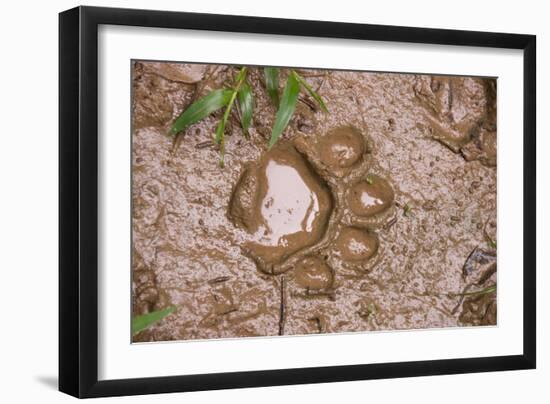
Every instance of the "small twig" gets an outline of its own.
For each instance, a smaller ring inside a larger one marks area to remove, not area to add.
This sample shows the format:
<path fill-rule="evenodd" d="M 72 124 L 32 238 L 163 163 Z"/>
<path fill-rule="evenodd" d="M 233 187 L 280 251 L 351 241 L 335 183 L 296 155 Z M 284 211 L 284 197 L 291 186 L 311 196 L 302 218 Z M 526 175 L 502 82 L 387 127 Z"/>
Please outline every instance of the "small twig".
<path fill-rule="evenodd" d="M 328 289 L 314 290 L 307 288 L 306 287 L 305 293 L 299 293 L 293 294 L 293 296 L 303 298 L 308 298 L 327 297 L 331 300 L 334 301 L 336 297 L 336 291 L 333 289 Z"/>
<path fill-rule="evenodd" d="M 222 316 L 238 311 L 238 308 L 234 307 L 233 307 L 223 312 L 217 313 L 218 316 Z"/>
<path fill-rule="evenodd" d="M 217 76 L 217 72 L 219 68 L 219 66 L 214 66 L 213 69 L 210 65 L 207 69 L 208 70 L 201 80 L 195 83 L 195 90 L 193 95 L 191 99 L 191 104 L 196 101 L 199 95 L 204 89 L 207 82 L 215 76 L 215 72 Z"/>
<path fill-rule="evenodd" d="M 196 144 L 195 147 L 197 149 L 202 149 L 214 146 L 215 145 L 213 141 L 209 140 L 208 141 L 204 141 Z"/>
<path fill-rule="evenodd" d="M 319 93 L 321 92 L 322 88 L 325 83 L 326 82 L 328 73 L 326 72 L 322 75 L 322 79 L 317 87 L 316 92 Z"/>
<path fill-rule="evenodd" d="M 285 308 L 286 304 L 285 297 L 285 279 L 284 274 L 282 277 L 281 275 L 280 288 L 280 309 L 279 330 L 279 335 L 284 335 L 285 315 L 286 317 Z"/>
<path fill-rule="evenodd" d="M 231 278 L 228 276 L 222 276 L 211 279 L 207 282 L 211 285 L 222 283 L 227 281 Z"/>
<path fill-rule="evenodd" d="M 310 297 L 325 296 L 329 297 L 331 300 L 335 300 L 335 293 L 336 293 L 334 289 L 313 290 L 312 290 L 308 288 L 306 290 L 306 295 Z"/>
<path fill-rule="evenodd" d="M 496 285 L 492 285 L 483 289 L 472 292 L 465 292 L 461 294 L 464 296 L 472 296 L 488 294 L 496 291 Z"/>
<path fill-rule="evenodd" d="M 310 321 L 314 321 L 316 324 L 318 331 L 318 333 L 322 333 L 323 331 L 321 321 L 319 317 L 314 317 L 307 319 Z"/>
<path fill-rule="evenodd" d="M 304 104 L 308 107 L 314 112 L 318 111 L 317 110 L 317 107 L 315 103 L 309 99 L 304 97 L 305 96 L 300 96 L 298 99 L 298 101 L 302 102 Z"/>
<path fill-rule="evenodd" d="M 396 216 L 391 219 L 385 224 L 384 224 L 383 228 L 386 230 L 390 229 L 397 221 L 397 216 Z"/>
<path fill-rule="evenodd" d="M 454 315 L 458 309 L 459 309 L 463 302 L 466 297 L 471 296 L 475 296 L 487 294 L 491 293 L 496 292 L 497 288 L 496 285 L 492 285 L 483 289 L 471 292 L 467 291 L 474 285 L 470 284 L 463 289 L 462 293 L 456 294 L 453 296 L 459 296 L 460 298 L 459 302 L 457 304 L 450 313 Z"/>
<path fill-rule="evenodd" d="M 458 294 L 459 298 L 460 297 L 459 301 L 453 309 L 452 308 L 451 314 L 454 315 L 458 310 L 462 304 L 465 298 L 465 294 L 472 286 L 473 285 L 469 284 L 465 286 L 462 292 L 463 293 Z"/>

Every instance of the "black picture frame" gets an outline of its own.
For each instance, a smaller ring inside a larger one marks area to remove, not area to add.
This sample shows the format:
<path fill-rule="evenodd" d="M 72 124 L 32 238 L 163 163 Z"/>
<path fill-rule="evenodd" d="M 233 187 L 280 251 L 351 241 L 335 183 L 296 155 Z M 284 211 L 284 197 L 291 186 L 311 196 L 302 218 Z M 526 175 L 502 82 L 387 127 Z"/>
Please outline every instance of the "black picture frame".
<path fill-rule="evenodd" d="M 536 36 L 525 35 L 343 23 L 175 12 L 85 7 L 78 7 L 59 14 L 59 264 L 59 390 L 80 398 L 298 384 L 510 370 L 536 368 L 536 160 Z M 523 117 L 524 167 L 523 212 L 524 221 L 523 238 L 523 351 L 521 355 L 307 368 L 145 378 L 99 381 L 98 376 L 98 99 L 98 28 L 100 24 L 235 32 L 414 43 L 518 49 L 523 50 L 524 72 Z"/>

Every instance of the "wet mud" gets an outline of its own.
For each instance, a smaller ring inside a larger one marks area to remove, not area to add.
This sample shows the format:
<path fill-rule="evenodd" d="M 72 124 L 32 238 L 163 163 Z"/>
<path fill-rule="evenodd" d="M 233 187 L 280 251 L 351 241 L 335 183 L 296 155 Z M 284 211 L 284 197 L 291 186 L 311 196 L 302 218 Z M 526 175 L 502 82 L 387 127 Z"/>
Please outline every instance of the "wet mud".
<path fill-rule="evenodd" d="M 133 316 L 175 305 L 176 312 L 133 337 L 134 342 L 490 325 L 496 325 L 496 79 L 297 69 L 324 99 L 331 113 L 323 113 L 303 93 L 285 134 L 270 151 L 267 146 L 276 110 L 264 89 L 262 69 L 251 67 L 249 77 L 256 103 L 249 140 L 243 136 L 236 113 L 227 123 L 225 168 L 219 168 L 217 146 L 211 141 L 222 110 L 193 125 L 175 139 L 165 135 L 174 119 L 197 98 L 230 82 L 237 72 L 235 66 L 142 62 L 133 64 L 132 135 L 132 278 Z M 283 86 L 287 72 L 283 68 L 281 80 Z"/>

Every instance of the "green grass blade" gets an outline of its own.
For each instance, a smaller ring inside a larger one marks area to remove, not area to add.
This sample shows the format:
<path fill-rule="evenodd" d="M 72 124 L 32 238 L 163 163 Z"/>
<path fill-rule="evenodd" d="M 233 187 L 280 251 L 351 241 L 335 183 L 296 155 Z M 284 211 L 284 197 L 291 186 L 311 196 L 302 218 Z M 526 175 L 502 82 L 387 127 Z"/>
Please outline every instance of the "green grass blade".
<path fill-rule="evenodd" d="M 175 135 L 184 130 L 191 125 L 203 119 L 212 113 L 228 104 L 231 98 L 233 91 L 228 89 L 219 89 L 212 91 L 208 94 L 195 102 L 184 111 L 176 120 L 170 129 L 169 134 L 171 135 Z"/>
<path fill-rule="evenodd" d="M 293 70 L 292 73 L 300 84 L 304 86 L 304 87 L 310 95 L 310 96 L 314 98 L 320 106 L 323 111 L 328 113 L 329 112 L 324 102 L 318 93 L 314 91 L 312 87 L 308 84 L 306 80 Z"/>
<path fill-rule="evenodd" d="M 226 121 L 226 119 L 222 118 L 218 124 L 216 131 L 215 142 L 220 145 L 220 157 L 219 164 L 221 168 L 224 168 L 225 145 L 225 140 L 224 136 Z"/>
<path fill-rule="evenodd" d="M 245 82 L 247 71 L 247 67 L 242 67 L 237 75 L 235 87 L 234 89 L 230 90 L 230 96 L 227 105 L 226 109 L 223 116 L 216 129 L 215 142 L 220 145 L 220 160 L 219 164 L 222 169 L 224 167 L 225 145 L 224 135 L 225 129 L 232 107 L 241 87 Z"/>
<path fill-rule="evenodd" d="M 292 73 L 288 77 L 286 85 L 280 103 L 279 108 L 276 115 L 271 137 L 269 144 L 269 149 L 276 143 L 280 136 L 286 128 L 295 110 L 299 92 L 300 90 L 300 85 L 296 78 Z"/>
<path fill-rule="evenodd" d="M 264 71 L 266 86 L 267 91 L 274 105 L 277 107 L 279 106 L 279 69 L 271 67 L 264 67 Z"/>
<path fill-rule="evenodd" d="M 472 292 L 461 293 L 460 296 L 471 296 L 487 294 L 491 293 L 496 292 L 497 288 L 496 285 L 491 285 L 493 286 L 490 286 L 480 290 Z"/>
<path fill-rule="evenodd" d="M 238 93 L 240 112 L 241 110 L 241 124 L 244 134 L 248 137 L 248 130 L 250 127 L 252 120 L 253 113 L 254 107 L 254 98 L 252 90 L 249 84 L 245 80 L 241 86 Z"/>
<path fill-rule="evenodd" d="M 241 67 L 241 68 L 235 79 L 236 86 L 239 87 L 240 85 L 244 80 L 247 74 L 248 68 L 246 67 Z"/>
<path fill-rule="evenodd" d="M 176 307 L 172 306 L 162 310 L 153 312 L 142 315 L 136 316 L 132 319 L 132 335 L 135 335 L 148 327 L 154 323 L 162 319 L 175 311 Z"/>
<path fill-rule="evenodd" d="M 215 142 L 220 145 L 220 167 L 223 168 L 224 166 L 225 144 L 224 135 L 225 129 L 229 116 L 230 112 L 238 91 L 232 90 L 230 98 L 223 116 L 218 125 L 216 129 Z"/>
<path fill-rule="evenodd" d="M 218 144 L 220 144 L 223 139 L 224 135 L 226 121 L 222 118 L 219 122 L 216 128 L 215 137 L 215 142 Z"/>

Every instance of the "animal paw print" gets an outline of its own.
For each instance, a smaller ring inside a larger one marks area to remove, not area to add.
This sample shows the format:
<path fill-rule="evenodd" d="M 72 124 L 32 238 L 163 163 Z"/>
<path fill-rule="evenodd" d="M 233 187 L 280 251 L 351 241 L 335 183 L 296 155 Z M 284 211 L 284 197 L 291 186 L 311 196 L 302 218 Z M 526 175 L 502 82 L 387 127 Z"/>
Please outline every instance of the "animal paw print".
<path fill-rule="evenodd" d="M 254 162 L 246 165 L 233 191 L 228 213 L 232 222 L 244 231 L 242 247 L 245 253 L 253 259 L 260 271 L 270 274 L 280 274 L 293 270 L 293 278 L 298 285 L 309 291 L 329 290 L 333 287 L 335 268 L 344 267 L 367 272 L 372 268 L 381 249 L 378 233 L 394 210 L 394 192 L 390 182 L 378 173 L 371 171 L 370 151 L 371 147 L 367 134 L 354 126 L 339 126 L 318 137 L 297 137 L 291 141 L 281 142 Z"/>

